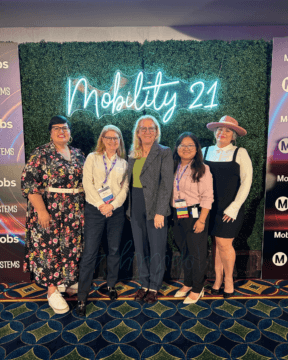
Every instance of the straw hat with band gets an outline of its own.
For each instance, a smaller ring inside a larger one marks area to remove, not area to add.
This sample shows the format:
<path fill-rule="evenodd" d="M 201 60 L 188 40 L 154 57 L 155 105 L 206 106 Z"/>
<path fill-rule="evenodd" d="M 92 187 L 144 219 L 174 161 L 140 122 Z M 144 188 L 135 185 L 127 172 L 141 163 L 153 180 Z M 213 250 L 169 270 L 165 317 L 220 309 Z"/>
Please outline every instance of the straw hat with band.
<path fill-rule="evenodd" d="M 238 136 L 243 136 L 247 134 L 247 131 L 243 128 L 238 125 L 238 121 L 235 119 L 227 115 L 225 115 L 218 121 L 220 122 L 213 122 L 209 123 L 206 125 L 209 130 L 214 131 L 216 128 L 221 127 L 226 127 L 233 130 L 237 133 Z"/>

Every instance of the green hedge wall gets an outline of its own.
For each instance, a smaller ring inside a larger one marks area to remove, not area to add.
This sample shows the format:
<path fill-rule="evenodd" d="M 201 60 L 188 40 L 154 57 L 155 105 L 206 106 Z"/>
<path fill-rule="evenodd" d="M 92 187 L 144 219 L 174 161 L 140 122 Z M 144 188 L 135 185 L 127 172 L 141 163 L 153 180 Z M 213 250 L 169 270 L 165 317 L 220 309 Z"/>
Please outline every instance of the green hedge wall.
<path fill-rule="evenodd" d="M 85 76 L 93 86 L 104 90 L 110 88 L 114 74 L 118 70 L 127 75 L 135 75 L 140 69 L 151 73 L 161 69 L 170 79 L 185 80 L 189 83 L 201 78 L 207 80 L 219 79 L 220 85 L 218 99 L 219 106 L 212 111 L 198 110 L 179 110 L 168 123 L 162 125 L 162 144 L 169 146 L 173 149 L 176 138 L 184 131 L 193 131 L 198 137 L 203 147 L 213 143 L 213 133 L 206 129 L 206 123 L 213 121 L 217 121 L 225 114 L 235 117 L 243 127 L 247 129 L 248 135 L 242 139 L 237 140 L 237 144 L 246 148 L 253 162 L 254 172 L 252 189 L 246 202 L 246 212 L 245 223 L 235 243 L 237 249 L 261 250 L 263 237 L 264 191 L 270 76 L 272 45 L 264 41 L 235 41 L 230 43 L 222 41 L 171 41 L 160 41 L 146 42 L 142 45 L 136 42 L 66 43 L 29 43 L 19 45 L 20 68 L 23 106 L 25 149 L 26 158 L 34 148 L 49 141 L 48 124 L 52 116 L 57 114 L 66 115 L 67 78 Z M 112 116 L 107 115 L 98 120 L 91 112 L 77 111 L 71 117 L 72 126 L 73 146 L 81 148 L 87 155 L 93 148 L 103 126 L 110 123 L 122 129 L 127 151 L 131 143 L 131 130 L 137 118 L 145 113 L 152 113 L 149 109 L 140 113 L 131 110 Z"/>

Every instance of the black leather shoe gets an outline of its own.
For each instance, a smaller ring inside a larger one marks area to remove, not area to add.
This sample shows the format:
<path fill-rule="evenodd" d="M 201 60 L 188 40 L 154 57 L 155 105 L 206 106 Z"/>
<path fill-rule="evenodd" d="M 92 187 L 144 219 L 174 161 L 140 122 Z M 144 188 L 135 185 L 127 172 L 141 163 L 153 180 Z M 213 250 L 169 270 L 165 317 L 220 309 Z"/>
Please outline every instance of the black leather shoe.
<path fill-rule="evenodd" d="M 220 289 L 216 289 L 218 290 L 211 288 L 211 294 L 214 295 L 219 295 L 220 291 Z"/>
<path fill-rule="evenodd" d="M 223 297 L 225 298 L 229 298 L 233 296 L 235 292 L 234 290 L 232 293 L 228 293 L 224 291 L 223 293 Z"/>
<path fill-rule="evenodd" d="M 76 307 L 76 309 L 75 310 L 77 315 L 82 317 L 86 316 L 86 301 L 78 301 Z"/>
<path fill-rule="evenodd" d="M 108 288 L 109 294 L 110 299 L 112 300 L 116 300 L 118 296 L 117 292 L 115 288 L 116 287 L 110 287 L 112 288 Z"/>

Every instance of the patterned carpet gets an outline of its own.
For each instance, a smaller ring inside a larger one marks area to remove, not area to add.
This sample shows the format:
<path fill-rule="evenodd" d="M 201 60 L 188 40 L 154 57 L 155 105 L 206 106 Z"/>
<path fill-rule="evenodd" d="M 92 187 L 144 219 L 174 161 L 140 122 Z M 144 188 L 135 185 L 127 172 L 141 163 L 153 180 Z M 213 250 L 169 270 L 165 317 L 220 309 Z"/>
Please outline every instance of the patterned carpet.
<path fill-rule="evenodd" d="M 86 318 L 79 318 L 74 311 L 76 296 L 67 298 L 71 312 L 57 316 L 47 304 L 46 289 L 33 283 L 11 284 L 0 284 L 0 359 L 35 360 L 57 359 L 66 360 L 92 360 L 96 359 L 115 360 L 143 359 L 156 360 L 176 360 L 180 359 L 217 360 L 232 359 L 249 360 L 288 359 L 288 280 L 268 280 L 251 279 L 235 281 L 235 297 L 225 300 L 220 296 L 210 295 L 211 282 L 207 281 L 205 296 L 196 304 L 186 305 L 180 300 L 174 300 L 173 294 L 183 285 L 178 281 L 171 281 L 163 284 L 158 303 L 151 305 L 135 302 L 132 298 L 140 285 L 135 281 L 117 283 L 119 300 L 113 302 L 107 297 L 105 281 L 95 281 L 91 290 Z"/>

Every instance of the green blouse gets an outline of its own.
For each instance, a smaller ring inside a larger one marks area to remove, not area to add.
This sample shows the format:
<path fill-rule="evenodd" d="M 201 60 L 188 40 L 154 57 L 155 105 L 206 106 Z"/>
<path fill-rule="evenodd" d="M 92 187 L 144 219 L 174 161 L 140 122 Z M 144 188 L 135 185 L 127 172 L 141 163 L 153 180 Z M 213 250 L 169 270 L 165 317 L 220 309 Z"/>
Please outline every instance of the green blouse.
<path fill-rule="evenodd" d="M 140 188 L 142 188 L 142 185 L 140 179 L 140 175 L 143 167 L 146 160 L 146 157 L 143 157 L 139 159 L 136 159 L 133 168 L 133 187 Z"/>

